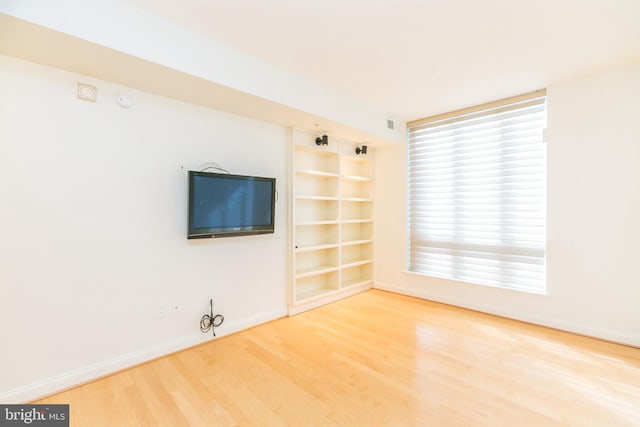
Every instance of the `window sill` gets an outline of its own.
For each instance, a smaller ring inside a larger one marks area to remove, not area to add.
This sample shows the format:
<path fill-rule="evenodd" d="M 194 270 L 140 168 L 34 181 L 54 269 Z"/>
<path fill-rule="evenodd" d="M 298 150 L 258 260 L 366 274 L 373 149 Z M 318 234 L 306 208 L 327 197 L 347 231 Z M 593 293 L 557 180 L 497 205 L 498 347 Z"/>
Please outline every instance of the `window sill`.
<path fill-rule="evenodd" d="M 402 273 L 407 276 L 416 278 L 441 279 L 459 286 L 480 286 L 511 292 L 515 292 L 519 294 L 523 294 L 543 296 L 549 296 L 548 284 L 544 291 L 538 291 L 506 287 L 494 284 L 477 282 L 467 282 L 458 280 L 450 277 L 433 275 L 406 270 Z"/>

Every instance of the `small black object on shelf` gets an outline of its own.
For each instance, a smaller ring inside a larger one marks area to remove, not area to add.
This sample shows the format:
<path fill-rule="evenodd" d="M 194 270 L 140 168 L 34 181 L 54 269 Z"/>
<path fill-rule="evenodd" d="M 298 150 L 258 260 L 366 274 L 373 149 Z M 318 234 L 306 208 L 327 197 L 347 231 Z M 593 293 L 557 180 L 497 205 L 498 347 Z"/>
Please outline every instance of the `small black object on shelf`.
<path fill-rule="evenodd" d="M 317 137 L 315 141 L 316 145 L 321 146 L 328 145 L 328 136 L 326 135 L 322 135 L 321 137 Z"/>
<path fill-rule="evenodd" d="M 361 155 L 366 155 L 367 153 L 367 146 L 365 145 L 360 146 L 362 147 L 357 147 L 356 146 L 355 151 L 357 155 L 363 154 Z"/>

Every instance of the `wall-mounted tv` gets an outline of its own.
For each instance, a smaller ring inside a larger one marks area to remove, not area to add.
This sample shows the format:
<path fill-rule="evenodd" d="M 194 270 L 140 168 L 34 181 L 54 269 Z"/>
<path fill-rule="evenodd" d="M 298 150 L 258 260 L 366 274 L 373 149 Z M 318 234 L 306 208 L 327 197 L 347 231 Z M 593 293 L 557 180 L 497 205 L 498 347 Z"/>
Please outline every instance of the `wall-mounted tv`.
<path fill-rule="evenodd" d="M 205 172 L 189 171 L 188 234 L 188 239 L 240 236 L 273 233 L 274 229 L 275 209 L 275 178 L 269 178 Z"/>

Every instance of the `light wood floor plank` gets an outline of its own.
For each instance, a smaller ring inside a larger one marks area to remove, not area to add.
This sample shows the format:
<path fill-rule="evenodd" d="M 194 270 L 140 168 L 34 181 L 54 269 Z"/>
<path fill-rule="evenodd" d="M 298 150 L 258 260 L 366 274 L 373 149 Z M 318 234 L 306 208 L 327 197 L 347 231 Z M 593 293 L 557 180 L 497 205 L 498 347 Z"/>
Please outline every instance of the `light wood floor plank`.
<path fill-rule="evenodd" d="M 153 361 L 34 403 L 70 403 L 72 426 L 448 426 L 640 426 L 640 349 L 633 348 L 409 297 L 374 290 L 289 318 L 282 319 Z"/>

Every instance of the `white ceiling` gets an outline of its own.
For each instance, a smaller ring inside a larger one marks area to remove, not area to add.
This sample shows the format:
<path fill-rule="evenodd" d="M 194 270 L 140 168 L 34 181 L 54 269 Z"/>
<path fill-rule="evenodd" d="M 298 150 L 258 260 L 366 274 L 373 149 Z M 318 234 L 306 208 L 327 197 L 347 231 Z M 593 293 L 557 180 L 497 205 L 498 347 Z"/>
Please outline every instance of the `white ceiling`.
<path fill-rule="evenodd" d="M 125 0 L 133 5 L 212 38 L 271 64 L 372 105 L 395 119 L 407 121 L 546 87 L 556 82 L 620 65 L 640 61 L 640 0 L 316 0 Z"/>

